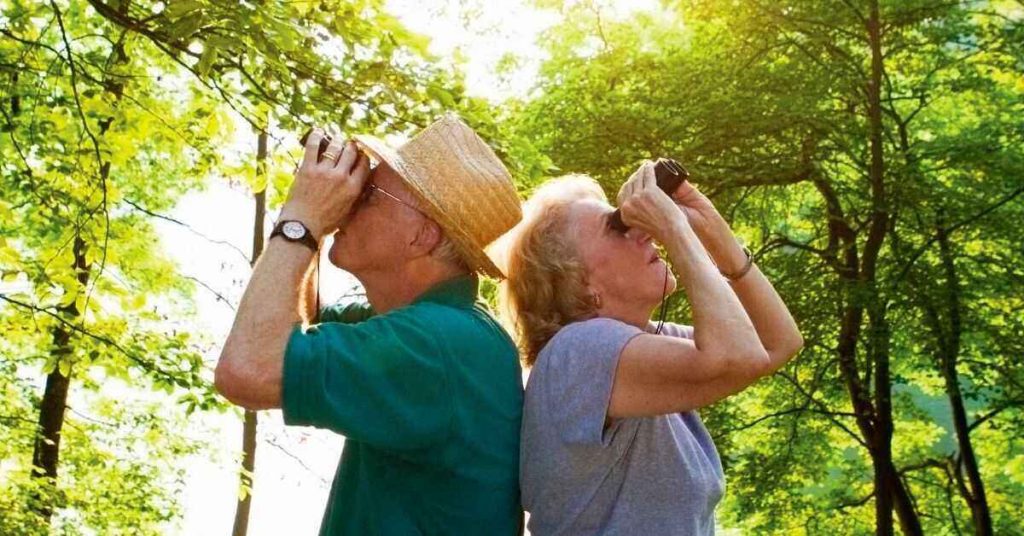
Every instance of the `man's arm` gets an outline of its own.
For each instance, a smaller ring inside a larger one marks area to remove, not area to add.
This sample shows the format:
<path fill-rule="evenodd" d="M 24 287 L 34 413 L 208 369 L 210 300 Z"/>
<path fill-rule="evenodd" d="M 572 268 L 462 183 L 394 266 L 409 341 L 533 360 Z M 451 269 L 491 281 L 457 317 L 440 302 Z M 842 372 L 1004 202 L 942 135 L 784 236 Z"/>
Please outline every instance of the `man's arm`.
<path fill-rule="evenodd" d="M 304 245 L 290 242 L 281 237 L 272 238 L 257 263 L 238 309 L 234 323 L 223 348 L 215 373 L 215 385 L 218 391 L 234 403 L 250 409 L 264 409 L 280 407 L 284 356 L 290 335 L 297 324 L 311 318 L 309 308 L 315 308 L 315 298 L 302 301 L 301 297 L 314 261 L 314 253 Z M 323 131 L 316 131 L 308 137 L 304 159 L 296 173 L 296 177 L 280 219 L 301 221 L 318 241 L 338 228 L 341 218 L 348 213 L 369 175 L 369 161 L 350 141 L 343 149 L 340 141 L 333 141 L 326 154 L 340 155 L 337 160 L 326 158 L 319 160 L 316 154 Z"/>
<path fill-rule="evenodd" d="M 318 294 L 319 290 L 318 281 L 319 274 L 317 268 L 320 261 L 320 255 L 314 255 L 307 269 L 300 288 L 299 305 L 299 310 L 302 315 L 303 326 L 311 324 L 316 322 L 318 318 Z"/>
<path fill-rule="evenodd" d="M 250 281 L 243 296 L 234 322 L 223 349 L 215 374 L 215 383 L 218 391 L 235 404 L 251 409 L 280 408 L 283 359 L 288 339 L 294 327 L 303 320 L 299 312 L 299 295 L 314 255 L 306 246 L 277 237 L 272 239 L 256 264 Z"/>

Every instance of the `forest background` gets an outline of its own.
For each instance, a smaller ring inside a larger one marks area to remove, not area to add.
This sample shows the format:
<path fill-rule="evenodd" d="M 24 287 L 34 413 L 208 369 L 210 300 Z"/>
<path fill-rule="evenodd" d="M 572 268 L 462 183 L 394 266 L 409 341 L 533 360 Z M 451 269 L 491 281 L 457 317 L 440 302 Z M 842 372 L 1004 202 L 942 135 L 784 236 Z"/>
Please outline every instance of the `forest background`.
<path fill-rule="evenodd" d="M 327 433 L 282 427 L 279 412 L 242 413 L 212 392 L 212 368 L 250 269 L 291 181 L 301 131 L 316 123 L 344 131 L 408 136 L 445 110 L 456 111 L 489 141 L 513 174 L 523 198 L 545 178 L 587 172 L 612 193 L 643 159 L 667 155 L 680 160 L 728 220 L 788 304 L 805 337 L 805 348 L 789 366 L 752 388 L 701 412 L 722 456 L 729 488 L 717 516 L 722 532 L 738 534 L 1024 534 L 1024 262 L 1024 1 L 899 0 L 693 0 L 634 2 L 537 0 L 494 5 L 478 0 L 452 0 L 424 6 L 411 1 L 0 0 L 0 534 L 315 534 L 341 440 Z M 359 299 L 358 284 L 323 265 L 326 299 Z M 686 324 L 691 316 L 684 296 L 671 299 L 668 318 Z"/>

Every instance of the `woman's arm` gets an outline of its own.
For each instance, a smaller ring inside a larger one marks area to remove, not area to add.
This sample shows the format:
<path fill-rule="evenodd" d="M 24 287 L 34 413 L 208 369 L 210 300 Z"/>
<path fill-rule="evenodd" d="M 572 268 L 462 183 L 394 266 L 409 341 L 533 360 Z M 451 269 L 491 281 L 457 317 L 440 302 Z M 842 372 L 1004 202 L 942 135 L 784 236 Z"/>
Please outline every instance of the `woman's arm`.
<path fill-rule="evenodd" d="M 691 302 L 694 313 L 694 340 L 647 334 L 636 336 L 627 343 L 620 354 L 608 409 L 609 418 L 657 415 L 691 410 L 723 398 L 765 373 L 770 362 L 756 330 L 736 294 L 719 272 L 688 220 L 656 185 L 652 169 L 645 165 L 639 176 L 627 183 L 621 204 L 623 218 L 628 225 L 648 233 L 665 246 L 673 266 L 680 275 L 682 285 Z"/>
<path fill-rule="evenodd" d="M 763 367 L 751 366 L 749 362 L 731 365 L 721 374 L 718 367 L 701 367 L 704 361 L 691 340 L 651 335 L 637 336 L 628 343 L 621 354 L 608 414 L 612 418 L 646 416 L 698 409 L 744 390 L 760 378 L 784 366 L 802 348 L 803 340 L 791 315 L 771 284 L 754 264 L 749 272 L 731 285 L 754 327 L 768 355 L 768 365 Z M 721 269 L 734 274 L 746 263 L 746 256 L 723 220 L 722 229 L 729 232 L 729 240 L 707 237 L 701 242 L 714 248 L 710 254 Z M 699 338 L 703 329 L 698 312 L 701 308 L 694 299 L 695 294 L 688 291 L 694 310 L 694 336 Z M 715 279 L 726 281 L 715 269 Z"/>
<path fill-rule="evenodd" d="M 798 328 L 788 309 L 771 284 L 755 265 L 750 271 L 731 285 L 755 327 L 761 342 L 769 354 L 772 372 L 781 367 L 803 347 L 803 340 Z M 746 255 L 727 223 L 708 198 L 689 182 L 685 180 L 671 196 L 691 225 L 703 245 L 721 270 L 726 273 L 738 273 L 746 263 Z"/>
<path fill-rule="evenodd" d="M 770 362 L 769 372 L 773 372 L 786 364 L 803 346 L 803 338 L 793 317 L 773 286 L 754 264 L 749 272 L 737 280 L 730 283 L 756 329 L 761 342 L 768 353 Z M 746 255 L 724 220 L 719 216 L 720 222 L 709 235 L 701 239 L 715 262 L 725 273 L 737 273 L 746 263 Z"/>

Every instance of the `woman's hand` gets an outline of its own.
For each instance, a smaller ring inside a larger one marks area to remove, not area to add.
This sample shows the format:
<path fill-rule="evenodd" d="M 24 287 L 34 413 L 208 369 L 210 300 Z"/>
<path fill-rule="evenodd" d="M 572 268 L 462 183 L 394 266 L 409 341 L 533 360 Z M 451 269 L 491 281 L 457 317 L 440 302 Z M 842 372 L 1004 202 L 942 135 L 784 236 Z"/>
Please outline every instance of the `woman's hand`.
<path fill-rule="evenodd" d="M 646 233 L 662 244 L 674 233 L 677 225 L 687 225 L 687 220 L 670 197 L 657 186 L 653 162 L 648 161 L 641 166 L 620 189 L 617 200 L 625 224 Z"/>
<path fill-rule="evenodd" d="M 684 214 L 691 227 L 711 256 L 716 265 L 727 273 L 735 273 L 741 270 L 746 263 L 747 259 L 740 243 L 734 235 L 729 225 L 713 205 L 711 201 L 693 185 L 686 180 L 672 193 L 672 198 Z"/>
<path fill-rule="evenodd" d="M 709 199 L 692 184 L 685 180 L 671 196 L 673 200 L 686 216 L 688 221 L 695 232 L 703 242 L 717 234 L 721 234 L 723 225 L 727 231 L 729 229 L 727 224 Z"/>

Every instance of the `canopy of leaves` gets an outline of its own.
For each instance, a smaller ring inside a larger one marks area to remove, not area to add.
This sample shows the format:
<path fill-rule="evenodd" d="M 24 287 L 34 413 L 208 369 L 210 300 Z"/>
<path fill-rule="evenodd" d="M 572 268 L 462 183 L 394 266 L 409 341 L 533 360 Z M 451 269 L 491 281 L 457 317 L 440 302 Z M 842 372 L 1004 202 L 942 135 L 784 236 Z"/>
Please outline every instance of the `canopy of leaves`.
<path fill-rule="evenodd" d="M 191 412 L 226 409 L 212 391 L 209 344 L 194 322 L 193 292 L 197 284 L 170 261 L 154 230 L 154 219 L 172 221 L 166 215 L 182 196 L 224 176 L 258 191 L 269 187 L 273 202 L 280 204 L 288 188 L 299 131 L 315 123 L 344 131 L 411 132 L 447 108 L 477 110 L 470 120 L 493 126 L 488 110 L 464 96 L 460 78 L 436 68 L 422 38 L 406 31 L 377 1 L 240 3 L 197 0 L 166 2 L 135 0 L 49 1 L 4 0 L 0 2 L 0 250 L 0 334 L 0 534 L 162 533 L 180 518 L 184 457 L 203 448 L 202 437 L 178 436 Z M 33 451 L 48 440 L 36 432 L 48 405 L 41 397 L 43 380 L 58 375 L 71 378 L 63 423 L 56 483 L 33 476 Z M 240 158 L 225 149 L 239 121 L 257 131 L 292 132 L 275 140 L 267 173 L 257 173 L 251 155 Z M 136 405 L 120 405 L 130 392 L 154 393 Z M 50 507 L 56 514 L 49 523 L 37 513 Z"/>
<path fill-rule="evenodd" d="M 882 108 L 884 210 L 890 217 L 875 273 L 849 271 L 846 255 L 863 253 L 878 200 L 869 178 L 868 90 L 871 54 L 866 27 L 868 3 L 768 2 L 667 1 L 660 11 L 635 13 L 624 20 L 611 17 L 601 2 L 579 2 L 563 8 L 564 21 L 545 35 L 549 57 L 534 92 L 509 117 L 517 134 L 531 140 L 560 172 L 582 172 L 597 178 L 611 196 L 643 159 L 667 156 L 680 160 L 750 248 L 799 323 L 807 345 L 795 361 L 771 378 L 704 412 L 725 462 L 728 486 L 722 522 L 760 534 L 875 533 L 873 459 L 856 418 L 837 350 L 844 309 L 859 304 L 886 311 L 888 333 L 859 332 L 852 379 L 872 397 L 891 396 L 893 407 L 893 460 L 926 534 L 956 533 L 973 525 L 963 459 L 950 410 L 954 384 L 965 400 L 970 435 L 997 534 L 1023 530 L 1013 513 L 1024 498 L 1020 426 L 1023 392 L 1020 337 L 1024 324 L 1020 310 L 1021 256 L 1024 179 L 1024 62 L 1019 39 L 1024 16 L 1019 3 L 896 1 L 881 4 L 883 65 Z M 880 384 L 873 379 L 884 349 L 891 364 L 891 381 Z M 670 317 L 687 322 L 688 305 L 677 296 Z M 946 381 L 946 362 L 954 362 L 952 385 Z"/>

